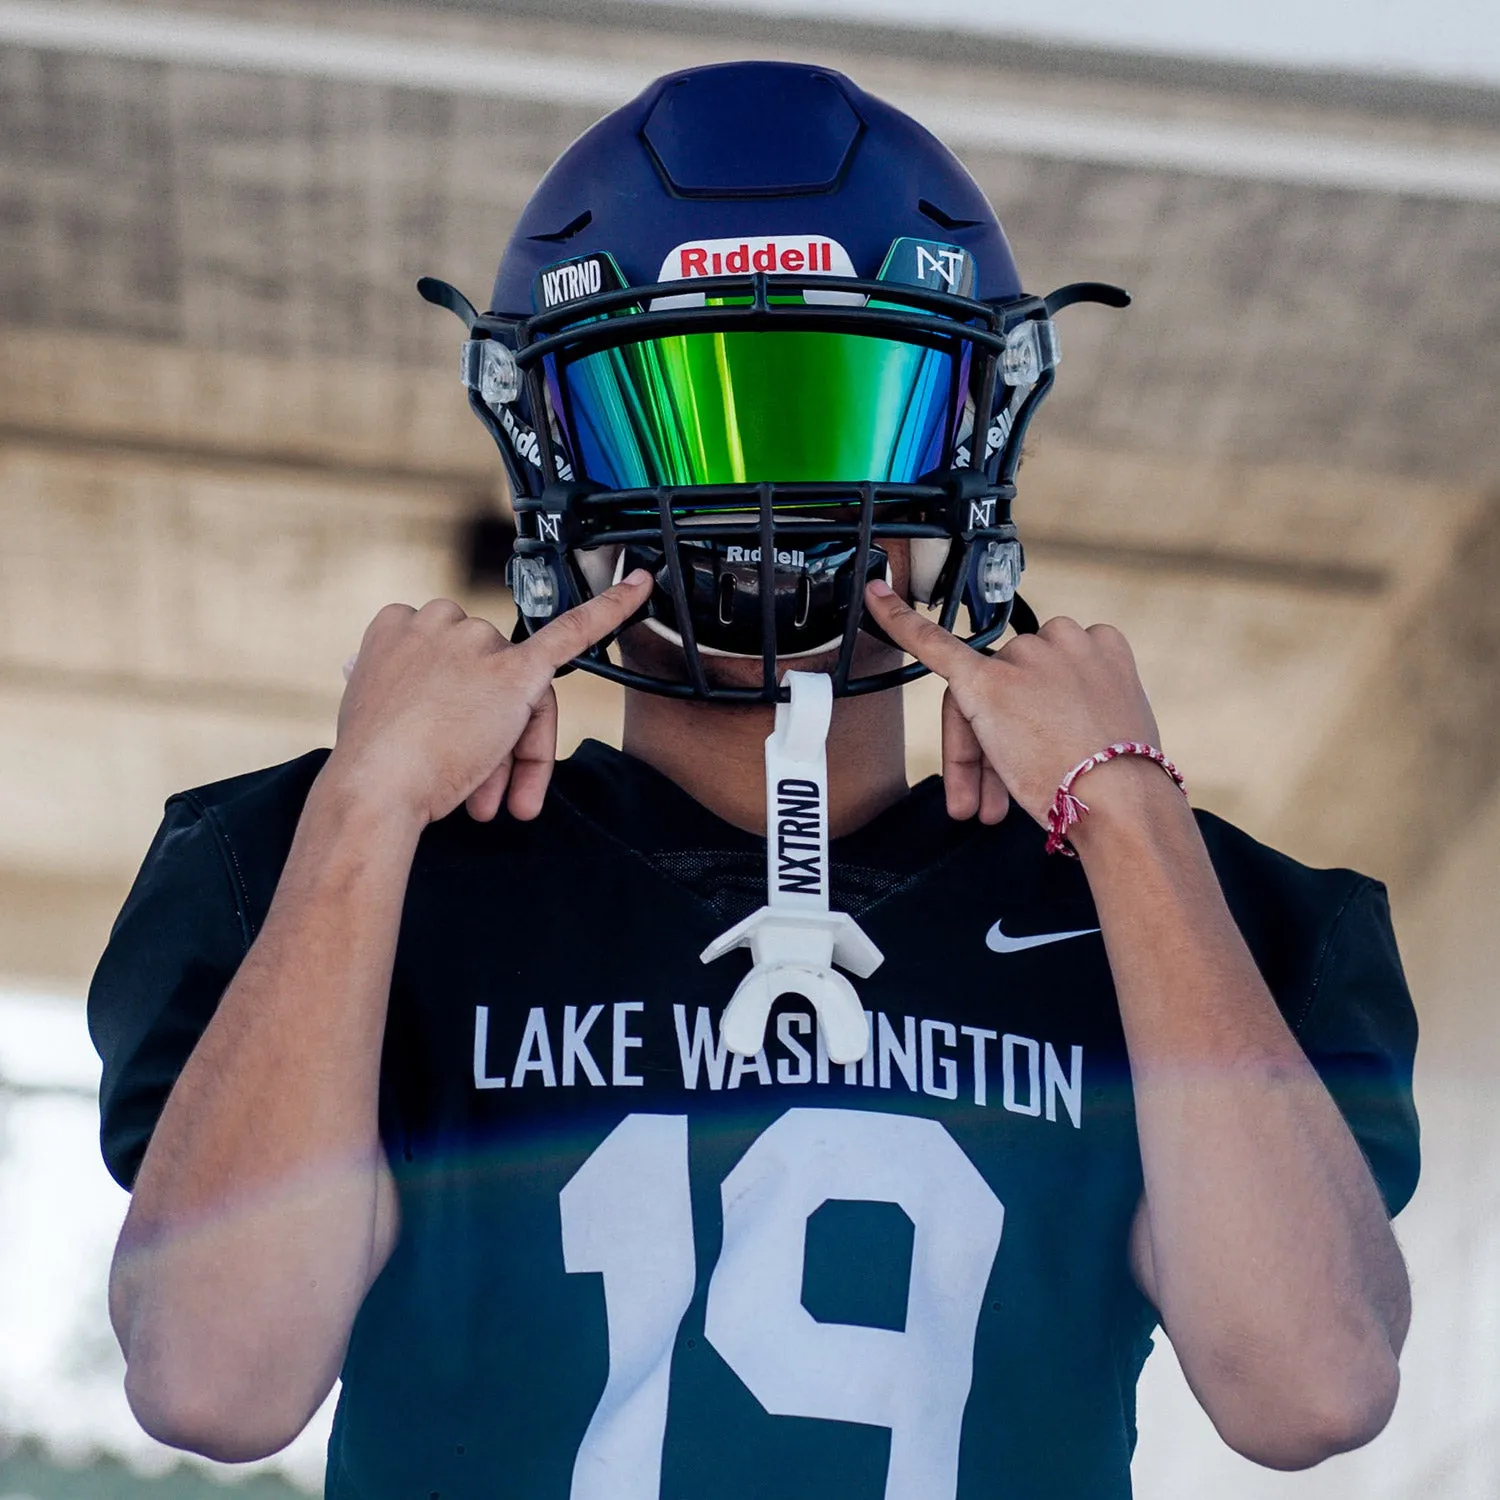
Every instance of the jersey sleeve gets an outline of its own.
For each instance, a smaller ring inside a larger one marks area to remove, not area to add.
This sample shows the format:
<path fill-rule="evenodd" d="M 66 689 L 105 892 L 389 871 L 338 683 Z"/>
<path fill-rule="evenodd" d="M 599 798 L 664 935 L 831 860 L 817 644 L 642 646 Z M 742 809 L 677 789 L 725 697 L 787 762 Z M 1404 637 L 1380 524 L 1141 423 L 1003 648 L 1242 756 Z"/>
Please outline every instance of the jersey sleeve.
<path fill-rule="evenodd" d="M 251 935 L 244 897 L 227 847 L 211 813 L 190 797 L 173 797 L 117 921 L 89 988 L 88 1007 L 89 1030 L 103 1064 L 100 1099 L 102 1152 L 108 1170 L 119 1184 L 130 1189 L 168 1094 L 247 951 Z"/>
<path fill-rule="evenodd" d="M 1296 1029 L 1299 1040 L 1336 1102 L 1369 1163 L 1390 1215 L 1395 1215 L 1411 1198 L 1419 1173 L 1419 1129 L 1411 1087 L 1418 1024 L 1399 957 L 1384 887 L 1363 878 L 1344 901 L 1328 930 L 1304 1014 Z"/>

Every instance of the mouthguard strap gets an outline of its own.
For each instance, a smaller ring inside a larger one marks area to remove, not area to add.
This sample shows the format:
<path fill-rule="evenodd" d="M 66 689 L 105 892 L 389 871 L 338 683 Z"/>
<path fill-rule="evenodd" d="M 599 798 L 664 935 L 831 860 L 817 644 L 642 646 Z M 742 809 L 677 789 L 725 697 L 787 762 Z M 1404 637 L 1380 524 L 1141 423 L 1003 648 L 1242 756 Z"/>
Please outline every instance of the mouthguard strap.
<path fill-rule="evenodd" d="M 833 702 L 831 678 L 823 674 L 792 672 L 785 677 L 791 701 L 777 706 L 773 734 L 766 739 L 767 832 L 767 904 L 708 945 L 699 957 L 705 964 L 740 946 L 749 946 L 754 964 L 720 1017 L 720 1037 L 728 1050 L 749 1057 L 761 1051 L 771 1008 L 783 994 L 801 994 L 813 1005 L 829 1058 L 837 1064 L 858 1061 L 869 1048 L 869 1022 L 851 982 L 834 968 L 835 963 L 861 979 L 873 973 L 884 957 L 849 914 L 829 910 L 827 739 Z"/>

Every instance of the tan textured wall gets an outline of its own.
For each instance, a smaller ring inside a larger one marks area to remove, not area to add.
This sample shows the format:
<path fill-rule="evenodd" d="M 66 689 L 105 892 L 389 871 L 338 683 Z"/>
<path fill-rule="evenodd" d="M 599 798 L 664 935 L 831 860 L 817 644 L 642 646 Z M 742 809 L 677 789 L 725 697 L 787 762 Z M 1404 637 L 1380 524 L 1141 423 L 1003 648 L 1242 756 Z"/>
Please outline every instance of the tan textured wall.
<path fill-rule="evenodd" d="M 0 54 L 0 547 L 0 882 L 55 913 L 44 930 L 67 931 L 65 874 L 83 910 L 129 875 L 165 792 L 326 740 L 342 658 L 379 602 L 460 590 L 460 525 L 498 500 L 498 467 L 452 376 L 458 325 L 414 295 L 418 272 L 441 271 L 482 299 L 498 248 L 525 193 L 593 107 L 11 47 Z M 1493 410 L 1500 233 L 1492 206 L 982 151 L 968 161 L 1002 211 L 1029 285 L 1112 277 L 1137 295 L 1128 315 L 1081 308 L 1065 315 L 1062 378 L 1033 435 L 1018 511 L 1031 558 L 1026 590 L 1041 610 L 1118 622 L 1134 640 L 1168 740 L 1201 801 L 1299 853 L 1348 858 L 1399 881 L 1420 869 L 1442 794 L 1406 769 L 1433 745 L 1411 726 L 1456 726 L 1471 793 L 1483 792 L 1496 660 L 1481 632 L 1446 673 L 1417 670 L 1440 642 L 1413 651 L 1417 618 L 1451 595 L 1500 455 Z M 867 48 L 853 29 L 817 47 L 871 86 L 987 105 L 1004 97 L 1130 119 L 1338 132 L 1376 142 L 1494 146 L 1494 126 L 1301 101 L 1019 69 L 992 53 L 955 63 Z M 647 67 L 768 49 L 727 34 L 614 31 L 559 21 L 381 5 L 196 2 L 188 8 Z M 35 921 L 0 921 L 0 969 L 76 979 L 98 923 L 46 959 Z M 573 734 L 618 720 L 613 691 L 575 680 L 563 696 Z M 934 766 L 935 692 L 913 691 L 913 771 Z"/>

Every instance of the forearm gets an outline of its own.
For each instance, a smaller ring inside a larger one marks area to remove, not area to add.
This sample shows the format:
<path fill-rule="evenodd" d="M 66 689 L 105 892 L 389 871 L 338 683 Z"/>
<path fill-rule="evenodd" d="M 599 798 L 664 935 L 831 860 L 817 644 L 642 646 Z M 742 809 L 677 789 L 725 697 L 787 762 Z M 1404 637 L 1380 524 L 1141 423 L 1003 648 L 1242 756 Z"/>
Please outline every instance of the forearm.
<path fill-rule="evenodd" d="M 1134 1083 L 1145 1192 L 1136 1258 L 1191 1384 L 1229 1442 L 1262 1462 L 1293 1468 L 1366 1440 L 1383 1424 L 1395 1395 L 1396 1361 L 1410 1311 L 1404 1268 L 1368 1166 L 1329 1095 L 1283 1020 L 1232 920 L 1191 814 L 1175 788 L 1149 763 L 1115 764 L 1100 771 L 1099 794 L 1076 839 L 1093 890 L 1119 999 Z"/>
<path fill-rule="evenodd" d="M 357 1306 L 394 1242 L 394 1204 L 377 1130 L 379 1064 L 396 937 L 418 826 L 349 794 L 332 762 L 311 791 L 264 926 L 172 1090 L 140 1170 L 110 1279 L 111 1313 L 127 1359 L 127 1391 L 144 1426 L 171 1441 L 241 1458 L 289 1439 L 333 1383 Z"/>

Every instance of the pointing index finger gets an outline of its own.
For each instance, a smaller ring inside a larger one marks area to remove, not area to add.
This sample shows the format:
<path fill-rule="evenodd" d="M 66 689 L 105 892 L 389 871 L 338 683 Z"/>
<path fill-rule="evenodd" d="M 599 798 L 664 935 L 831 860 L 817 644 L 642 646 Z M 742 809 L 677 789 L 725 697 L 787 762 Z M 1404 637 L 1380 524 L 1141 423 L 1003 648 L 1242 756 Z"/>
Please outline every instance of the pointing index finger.
<path fill-rule="evenodd" d="M 649 570 L 637 568 L 616 584 L 551 621 L 517 648 L 541 657 L 554 673 L 574 658 L 618 629 L 644 602 L 653 581 Z"/>
<path fill-rule="evenodd" d="M 893 641 L 923 665 L 950 682 L 973 672 L 979 660 L 976 652 L 934 621 L 924 616 L 900 599 L 884 580 L 876 580 L 867 586 L 865 600 L 869 613 Z"/>

